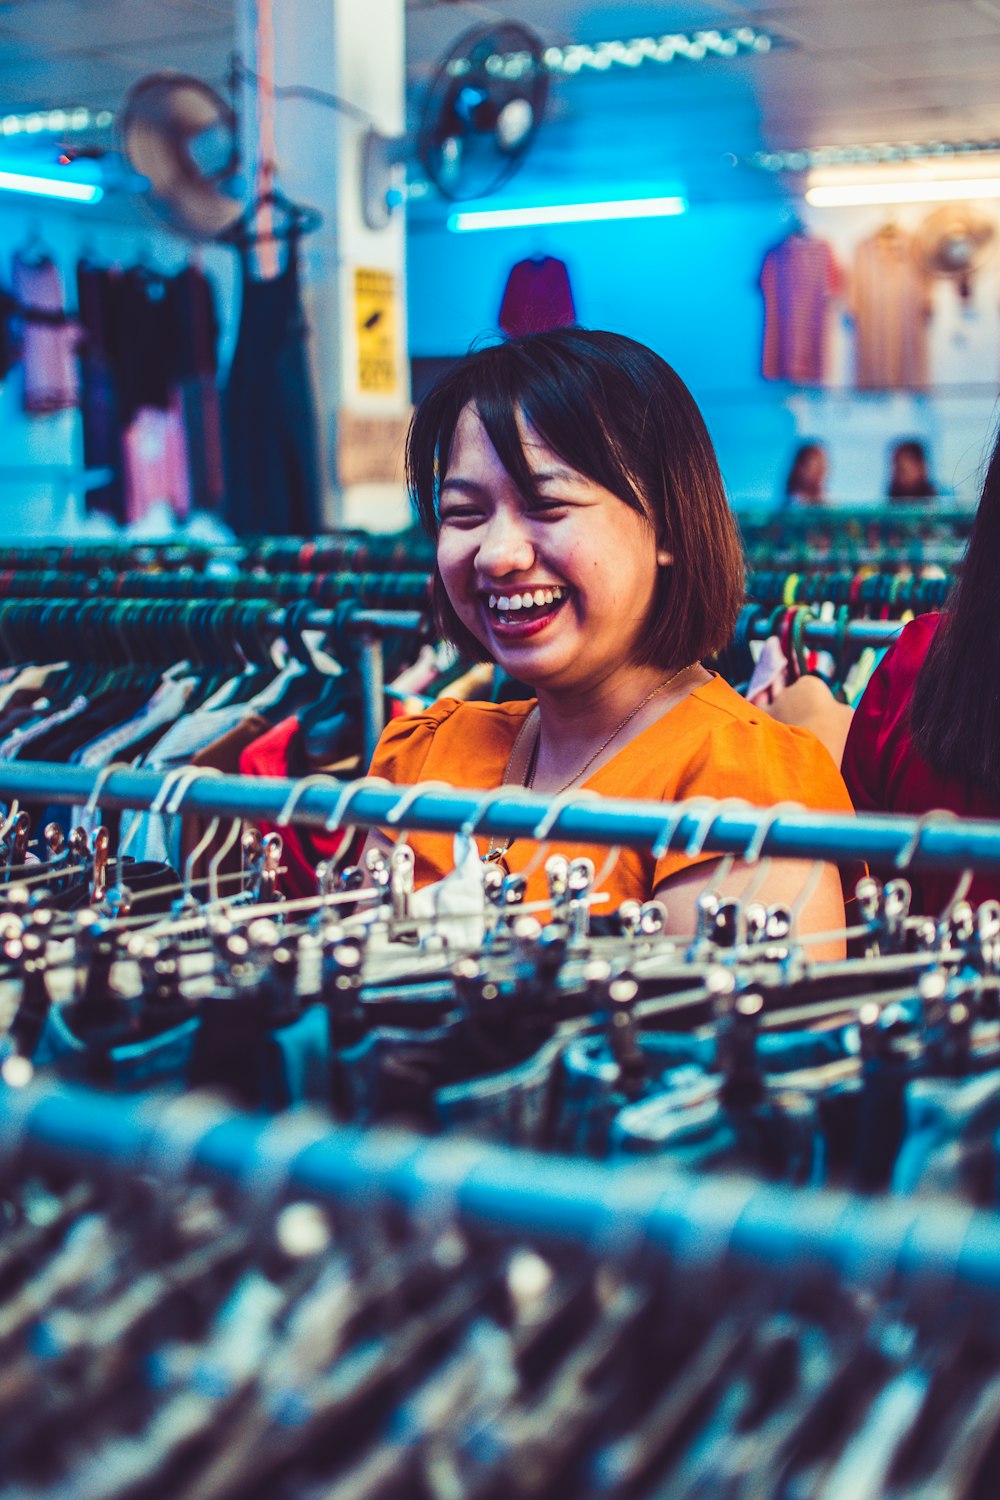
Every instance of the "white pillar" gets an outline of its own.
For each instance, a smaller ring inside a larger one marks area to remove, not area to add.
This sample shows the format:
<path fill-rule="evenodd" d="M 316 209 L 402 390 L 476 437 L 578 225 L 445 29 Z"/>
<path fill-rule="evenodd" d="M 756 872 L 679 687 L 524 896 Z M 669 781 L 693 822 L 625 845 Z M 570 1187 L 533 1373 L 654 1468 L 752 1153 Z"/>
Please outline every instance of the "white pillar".
<path fill-rule="evenodd" d="M 369 229 L 363 217 L 362 148 L 369 120 L 384 136 L 400 136 L 405 126 L 404 0 L 272 0 L 275 46 L 277 185 L 288 198 L 320 210 L 324 224 L 302 243 L 303 291 L 316 391 L 320 444 L 326 471 L 324 518 L 328 525 L 390 530 L 409 524 L 410 514 L 402 481 L 401 456 L 410 399 L 406 336 L 405 219 L 400 207 L 383 229 Z M 236 43 L 248 67 L 255 68 L 256 0 L 240 0 Z M 252 176 L 256 125 L 252 82 L 243 91 L 247 175 Z M 333 108 L 309 91 L 336 96 L 346 108 Z"/>

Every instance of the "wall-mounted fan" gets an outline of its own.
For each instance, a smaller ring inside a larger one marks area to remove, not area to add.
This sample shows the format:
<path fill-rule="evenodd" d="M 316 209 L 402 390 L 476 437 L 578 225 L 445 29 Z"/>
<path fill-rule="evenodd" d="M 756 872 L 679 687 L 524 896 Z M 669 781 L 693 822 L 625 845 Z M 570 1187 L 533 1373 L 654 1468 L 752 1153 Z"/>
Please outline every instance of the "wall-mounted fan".
<path fill-rule="evenodd" d="M 549 79 L 540 38 L 528 29 L 514 22 L 476 28 L 462 35 L 438 65 L 426 95 L 415 140 L 390 139 L 370 130 L 364 146 L 364 215 L 370 227 L 381 227 L 388 221 L 394 172 L 414 150 L 431 182 L 450 201 L 482 198 L 498 190 L 520 167 L 543 121 L 548 95 Z"/>
<path fill-rule="evenodd" d="M 238 167 L 237 123 L 233 109 L 213 89 L 199 79 L 167 70 L 142 78 L 129 92 L 120 124 L 122 148 L 131 166 L 148 181 L 147 198 L 156 213 L 175 229 L 195 239 L 214 240 L 234 226 L 246 206 L 230 188 Z"/>
<path fill-rule="evenodd" d="M 996 232 L 995 223 L 966 203 L 948 204 L 933 212 L 923 221 L 916 235 L 917 248 L 923 262 L 932 275 L 953 280 L 963 301 L 968 301 L 972 291 L 972 276 L 985 262 L 992 250 Z"/>

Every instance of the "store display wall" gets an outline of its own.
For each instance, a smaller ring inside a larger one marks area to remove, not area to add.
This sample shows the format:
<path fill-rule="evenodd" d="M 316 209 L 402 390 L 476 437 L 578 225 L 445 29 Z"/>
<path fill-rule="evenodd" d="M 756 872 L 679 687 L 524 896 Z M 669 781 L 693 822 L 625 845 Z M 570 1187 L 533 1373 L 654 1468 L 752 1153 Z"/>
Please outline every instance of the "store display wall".
<path fill-rule="evenodd" d="M 921 437 L 930 448 L 940 488 L 968 500 L 978 493 L 981 463 L 992 433 L 995 388 L 1000 364 L 1000 272 L 996 250 L 973 280 L 971 300 L 963 305 L 953 284 L 936 280 L 928 332 L 931 391 L 860 393 L 853 388 L 853 328 L 845 297 L 831 304 L 827 388 L 819 389 L 763 380 L 760 372 L 764 306 L 757 280 L 767 249 L 786 238 L 801 204 L 760 200 L 692 206 L 684 217 L 552 228 L 456 234 L 426 220 L 412 222 L 409 241 L 410 347 L 412 356 L 455 355 L 494 331 L 507 276 L 515 261 L 537 254 L 558 256 L 568 267 L 580 322 L 615 329 L 649 343 L 678 369 L 703 406 L 716 442 L 730 492 L 736 504 L 765 504 L 776 500 L 791 451 L 804 438 L 818 436 L 828 443 L 831 464 L 830 499 L 854 503 L 880 499 L 884 495 L 888 450 L 896 438 Z M 883 208 L 803 209 L 800 217 L 810 232 L 829 241 L 842 268 L 849 270 L 856 246 L 887 220 Z M 895 216 L 901 227 L 915 230 L 933 206 L 905 205 Z"/>

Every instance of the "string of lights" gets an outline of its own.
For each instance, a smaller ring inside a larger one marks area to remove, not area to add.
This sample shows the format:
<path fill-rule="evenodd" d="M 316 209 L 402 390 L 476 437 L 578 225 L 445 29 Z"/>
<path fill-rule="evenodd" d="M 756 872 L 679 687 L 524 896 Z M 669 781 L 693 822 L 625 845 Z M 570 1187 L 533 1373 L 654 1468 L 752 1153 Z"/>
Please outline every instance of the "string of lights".
<path fill-rule="evenodd" d="M 1000 137 L 969 140 L 889 143 L 885 142 L 856 145 L 804 148 L 757 152 L 746 159 L 750 165 L 770 173 L 807 171 L 816 168 L 932 160 L 1000 153 Z"/>
<path fill-rule="evenodd" d="M 0 136 L 8 137 L 22 135 L 35 136 L 45 134 L 63 135 L 95 129 L 107 129 L 114 123 L 114 113 L 109 110 L 92 111 L 82 106 L 55 108 L 24 113 L 10 113 L 0 117 Z"/>
<path fill-rule="evenodd" d="M 573 43 L 547 46 L 542 50 L 541 60 L 547 70 L 553 74 L 571 77 L 587 71 L 605 73 L 617 67 L 635 69 L 647 63 L 669 64 L 675 61 L 692 62 L 765 54 L 780 43 L 780 39 L 768 32 L 749 26 L 742 26 L 728 30 L 704 29 L 691 32 L 644 36 L 591 43 Z M 537 59 L 528 50 L 494 54 L 485 61 L 486 71 L 500 77 L 514 80 L 537 68 Z M 460 76 L 470 68 L 468 60 L 459 58 L 449 64 L 453 76 Z"/>

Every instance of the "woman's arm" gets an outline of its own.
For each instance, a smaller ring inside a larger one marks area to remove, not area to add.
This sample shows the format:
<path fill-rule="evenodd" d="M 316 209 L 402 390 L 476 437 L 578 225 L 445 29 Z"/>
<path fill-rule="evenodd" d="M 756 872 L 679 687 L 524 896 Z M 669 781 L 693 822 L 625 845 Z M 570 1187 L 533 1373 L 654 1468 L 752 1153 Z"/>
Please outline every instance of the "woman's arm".
<path fill-rule="evenodd" d="M 654 894 L 667 906 L 666 932 L 679 936 L 692 936 L 696 929 L 696 905 L 698 896 L 710 886 L 720 863 L 719 859 L 699 863 L 663 881 Z M 800 935 L 841 932 L 846 926 L 844 902 L 839 872 L 834 865 L 824 865 L 816 888 L 798 918 L 796 932 Z M 809 861 L 772 860 L 753 899 L 767 905 L 780 903 L 792 906 L 813 876 L 813 866 Z M 757 866 L 737 862 L 715 893 L 721 896 L 739 898 L 761 874 Z M 807 952 L 813 959 L 837 959 L 845 956 L 846 944 L 842 937 L 807 945 Z"/>

